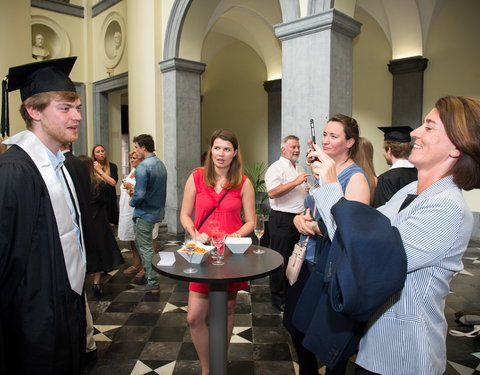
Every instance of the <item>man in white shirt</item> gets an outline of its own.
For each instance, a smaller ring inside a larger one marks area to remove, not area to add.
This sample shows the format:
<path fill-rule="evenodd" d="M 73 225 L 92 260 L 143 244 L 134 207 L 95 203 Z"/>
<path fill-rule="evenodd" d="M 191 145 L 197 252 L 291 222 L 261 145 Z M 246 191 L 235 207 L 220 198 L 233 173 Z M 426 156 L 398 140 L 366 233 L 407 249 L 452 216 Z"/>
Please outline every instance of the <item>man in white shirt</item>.
<path fill-rule="evenodd" d="M 299 138 L 291 134 L 283 139 L 281 147 L 281 157 L 268 168 L 265 177 L 265 181 L 271 209 L 269 219 L 270 246 L 284 257 L 284 266 L 270 276 L 270 286 L 272 305 L 279 310 L 283 311 L 286 297 L 287 281 L 285 275 L 285 269 L 295 244 L 299 238 L 299 234 L 293 223 L 294 216 L 304 211 L 304 199 L 308 193 L 307 174 L 297 163 L 300 152 Z"/>
<path fill-rule="evenodd" d="M 413 144 L 411 141 L 410 133 L 414 130 L 408 126 L 396 126 L 394 127 L 379 127 L 380 130 L 384 132 L 384 156 L 387 164 L 391 166 L 390 169 L 379 176 L 374 197 L 374 207 L 379 207 L 383 205 L 399 190 L 411 182 L 417 180 L 417 169 L 408 160 Z"/>

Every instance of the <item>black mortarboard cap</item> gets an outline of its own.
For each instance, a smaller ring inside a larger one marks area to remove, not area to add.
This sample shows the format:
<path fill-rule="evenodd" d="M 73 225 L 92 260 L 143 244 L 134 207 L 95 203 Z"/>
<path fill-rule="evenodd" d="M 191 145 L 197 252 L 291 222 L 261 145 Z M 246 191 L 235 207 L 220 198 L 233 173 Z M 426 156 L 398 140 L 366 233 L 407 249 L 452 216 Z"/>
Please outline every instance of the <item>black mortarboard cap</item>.
<path fill-rule="evenodd" d="M 399 142 L 404 143 L 411 142 L 411 138 L 410 134 L 414 129 L 409 126 L 390 126 L 386 127 L 378 127 L 384 134 L 384 141 L 388 141 Z"/>
<path fill-rule="evenodd" d="M 8 75 L 2 80 L 2 103 L 1 130 L 2 136 L 9 135 L 8 104 L 8 92 L 14 91 L 19 89 L 22 102 L 34 95 L 39 93 L 55 91 L 61 91 L 76 92 L 75 86 L 69 77 L 71 71 L 77 58 L 77 56 L 64 58 L 54 59 L 31 63 L 10 68 Z"/>

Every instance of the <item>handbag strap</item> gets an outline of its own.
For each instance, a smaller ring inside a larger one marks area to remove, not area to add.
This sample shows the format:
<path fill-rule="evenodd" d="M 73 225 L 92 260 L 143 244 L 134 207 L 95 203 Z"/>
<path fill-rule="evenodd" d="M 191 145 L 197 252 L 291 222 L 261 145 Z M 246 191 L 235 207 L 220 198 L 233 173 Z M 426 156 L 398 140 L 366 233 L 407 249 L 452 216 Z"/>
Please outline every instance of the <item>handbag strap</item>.
<path fill-rule="evenodd" d="M 303 242 L 305 243 L 305 247 L 306 247 L 308 242 L 310 238 L 310 235 L 308 235 Z M 316 204 L 314 204 L 314 209 L 312 217 L 313 217 L 313 220 L 315 220 L 316 210 Z"/>
<path fill-rule="evenodd" d="M 197 229 L 198 231 L 206 221 L 208 218 L 215 210 L 220 204 L 229 191 L 229 189 L 226 189 L 225 193 L 222 196 L 218 202 L 218 204 L 213 207 L 210 211 L 203 219 Z"/>

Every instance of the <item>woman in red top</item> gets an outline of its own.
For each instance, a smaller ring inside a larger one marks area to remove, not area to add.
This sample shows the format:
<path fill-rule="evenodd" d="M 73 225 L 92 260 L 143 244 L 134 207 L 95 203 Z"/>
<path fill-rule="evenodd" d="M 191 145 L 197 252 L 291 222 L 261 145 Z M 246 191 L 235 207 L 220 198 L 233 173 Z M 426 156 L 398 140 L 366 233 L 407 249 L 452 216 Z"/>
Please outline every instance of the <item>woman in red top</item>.
<path fill-rule="evenodd" d="M 255 196 L 253 186 L 249 179 L 243 175 L 243 165 L 237 138 L 230 130 L 217 130 L 211 135 L 210 148 L 206 156 L 205 166 L 197 169 L 189 176 L 185 186 L 180 217 L 181 222 L 186 231 L 196 235 L 197 240 L 204 243 L 210 240 L 214 225 L 229 235 L 237 237 L 247 236 L 255 227 Z M 202 368 L 202 374 L 207 375 L 209 371 L 209 358 L 208 329 L 206 322 L 208 311 L 208 283 L 190 283 L 187 320 L 189 325 L 191 334 Z M 230 338 L 233 330 L 235 302 L 237 291 L 248 287 L 248 282 L 229 283 L 228 290 L 228 330 Z M 213 207 L 219 205 L 216 209 L 204 220 Z M 244 223 L 242 222 L 241 211 L 243 207 Z M 192 213 L 195 212 L 195 217 L 192 221 Z"/>

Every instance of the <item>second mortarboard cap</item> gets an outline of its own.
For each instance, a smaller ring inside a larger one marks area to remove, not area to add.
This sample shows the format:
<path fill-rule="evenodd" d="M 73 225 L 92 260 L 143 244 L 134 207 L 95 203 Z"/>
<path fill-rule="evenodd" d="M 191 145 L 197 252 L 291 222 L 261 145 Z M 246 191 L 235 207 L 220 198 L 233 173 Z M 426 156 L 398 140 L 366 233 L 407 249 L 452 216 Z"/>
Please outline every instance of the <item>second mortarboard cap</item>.
<path fill-rule="evenodd" d="M 59 91 L 76 92 L 75 86 L 69 77 L 71 71 L 77 58 L 78 57 L 70 57 L 41 61 L 13 67 L 10 68 L 8 74 L 4 79 L 2 83 L 2 121 L 1 130 L 2 136 L 9 133 L 8 114 L 8 92 L 20 90 L 21 102 L 36 94 L 46 92 Z"/>
<path fill-rule="evenodd" d="M 384 134 L 384 141 L 389 141 L 405 143 L 411 142 L 411 138 L 410 133 L 414 129 L 409 126 L 389 126 L 387 127 L 378 127 Z"/>

